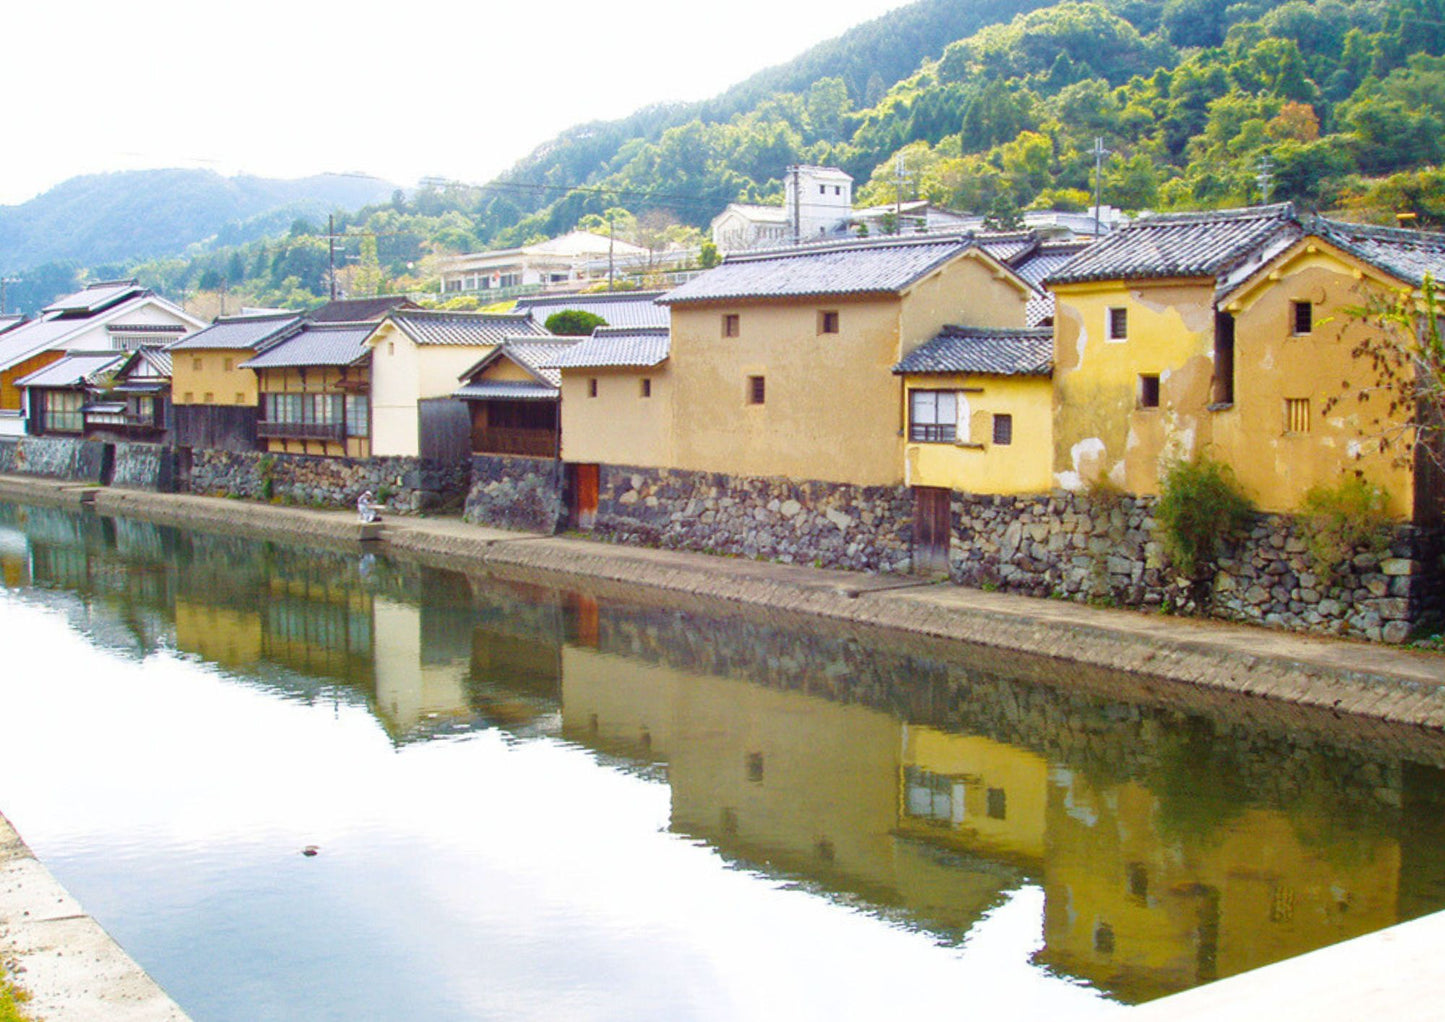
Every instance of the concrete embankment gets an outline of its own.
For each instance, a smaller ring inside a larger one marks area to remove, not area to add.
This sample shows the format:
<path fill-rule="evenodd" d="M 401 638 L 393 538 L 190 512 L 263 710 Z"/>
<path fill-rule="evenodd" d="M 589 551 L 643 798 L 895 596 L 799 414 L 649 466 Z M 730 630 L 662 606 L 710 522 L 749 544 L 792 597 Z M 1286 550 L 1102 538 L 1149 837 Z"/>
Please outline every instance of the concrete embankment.
<path fill-rule="evenodd" d="M 541 536 L 475 526 L 455 519 L 393 518 L 384 522 L 377 548 L 409 552 L 462 569 L 469 565 L 547 575 L 564 586 L 568 578 L 603 580 L 882 627 L 1130 673 L 1136 681 L 1157 679 L 1403 724 L 1445 729 L 1445 656 L 1201 620 L 1114 610 L 924 583 L 905 576 L 870 575 L 651 549 L 630 548 L 577 538 Z M 355 543 L 358 535 L 354 515 L 193 496 L 166 495 L 110 488 L 88 488 L 0 476 L 0 496 L 79 503 L 84 497 L 103 513 L 330 544 Z"/>
<path fill-rule="evenodd" d="M 188 1017 L 175 1003 L 78 904 L 33 855 L 6 818 L 0 814 L 0 958 L 14 982 L 31 995 L 24 1009 L 29 1016 L 50 1022 L 187 1022 Z"/>

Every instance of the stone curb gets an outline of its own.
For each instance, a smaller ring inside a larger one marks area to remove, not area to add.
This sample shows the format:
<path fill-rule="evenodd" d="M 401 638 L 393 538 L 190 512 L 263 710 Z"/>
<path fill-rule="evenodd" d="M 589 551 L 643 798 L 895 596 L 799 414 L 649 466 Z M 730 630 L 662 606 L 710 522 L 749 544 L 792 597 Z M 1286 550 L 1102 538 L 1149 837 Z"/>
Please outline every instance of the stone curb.
<path fill-rule="evenodd" d="M 188 1016 L 75 900 L 34 856 L 6 818 L 0 814 L 0 957 L 15 984 L 31 994 L 24 1013 L 47 1022 L 188 1022 Z"/>

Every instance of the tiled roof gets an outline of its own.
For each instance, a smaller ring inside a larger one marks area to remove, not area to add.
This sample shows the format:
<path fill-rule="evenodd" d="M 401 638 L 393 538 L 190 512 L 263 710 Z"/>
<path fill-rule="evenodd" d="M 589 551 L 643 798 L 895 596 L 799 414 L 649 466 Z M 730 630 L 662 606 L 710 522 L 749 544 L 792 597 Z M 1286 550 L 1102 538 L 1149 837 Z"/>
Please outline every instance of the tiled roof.
<path fill-rule="evenodd" d="M 925 236 L 921 238 L 883 242 L 857 241 L 729 256 L 723 264 L 696 277 L 658 299 L 662 305 L 739 299 L 885 293 L 898 293 L 975 245 L 967 236 Z"/>
<path fill-rule="evenodd" d="M 581 342 L 579 338 L 551 338 L 540 340 L 528 337 L 512 337 L 504 340 L 501 346 L 489 353 L 460 376 L 462 380 L 475 380 L 489 367 L 504 357 L 509 359 L 534 376 L 538 382 L 554 388 L 560 386 L 561 380 L 560 371 L 554 367 L 555 361 Z"/>
<path fill-rule="evenodd" d="M 59 388 L 76 386 L 90 377 L 122 362 L 125 358 L 125 352 L 96 352 L 72 353 L 16 381 L 16 387 L 42 387 Z"/>
<path fill-rule="evenodd" d="M 9 314 L 0 317 L 0 334 L 25 322 L 25 316 L 22 314 Z"/>
<path fill-rule="evenodd" d="M 388 313 L 397 309 L 419 307 L 404 294 L 355 299 L 341 299 L 330 301 L 307 314 L 307 319 L 314 323 L 326 323 L 339 322 L 346 323 L 379 322 Z"/>
<path fill-rule="evenodd" d="M 1030 231 L 1017 231 L 1013 232 L 976 232 L 973 237 L 983 249 L 1000 261 L 1012 264 L 1013 260 L 1025 255 L 1037 248 L 1039 243 L 1038 236 Z"/>
<path fill-rule="evenodd" d="M 514 381 L 484 381 L 465 385 L 454 392 L 452 396 L 459 399 L 483 400 L 496 399 L 521 400 L 556 400 L 560 394 L 559 388 L 530 382 Z"/>
<path fill-rule="evenodd" d="M 1044 242 L 1012 258 L 1010 264 L 1017 274 L 1032 286 L 1041 289 L 1044 281 L 1093 244 L 1091 239 L 1064 242 Z"/>
<path fill-rule="evenodd" d="M 1445 234 L 1353 224 L 1320 218 L 1309 225 L 1324 238 L 1405 282 L 1420 286 L 1427 274 L 1436 281 L 1445 281 Z"/>
<path fill-rule="evenodd" d="M 169 350 L 258 350 L 295 332 L 303 323 L 302 317 L 295 313 L 217 318 L 211 325 L 172 344 Z"/>
<path fill-rule="evenodd" d="M 425 310 L 406 310 L 390 313 L 387 318 L 398 326 L 415 344 L 423 345 L 485 346 L 501 344 L 508 336 L 525 335 L 545 337 L 552 336 L 525 313 L 502 314 Z"/>
<path fill-rule="evenodd" d="M 641 327 L 668 326 L 671 312 L 665 307 L 657 304 L 655 300 L 664 295 L 662 291 L 641 292 L 620 292 L 520 298 L 516 303 L 516 311 L 528 311 L 536 322 L 544 325 L 547 318 L 556 312 L 573 309 L 588 312 L 602 317 L 610 327 Z"/>
<path fill-rule="evenodd" d="M 557 368 L 645 367 L 655 366 L 669 358 L 670 342 L 670 330 L 666 328 L 647 328 L 631 329 L 607 327 L 597 329 L 591 337 L 579 343 L 552 361 L 551 365 Z"/>
<path fill-rule="evenodd" d="M 44 312 L 40 318 L 18 325 L 0 335 L 0 370 L 8 369 L 49 349 L 60 346 L 72 335 L 96 327 L 91 317 L 69 315 L 56 311 Z M 115 319 L 156 301 L 142 292 L 95 313 Z"/>
<path fill-rule="evenodd" d="M 965 373 L 996 375 L 1050 375 L 1053 367 L 1053 341 L 1051 329 L 994 330 L 947 326 L 937 336 L 906 355 L 892 370 L 897 374 Z"/>
<path fill-rule="evenodd" d="M 96 282 L 77 292 L 59 299 L 43 309 L 42 312 L 54 312 L 69 316 L 94 314 L 123 300 L 148 292 L 135 279 L 120 281 Z"/>
<path fill-rule="evenodd" d="M 1219 277 L 1281 232 L 1299 234 L 1301 229 L 1292 205 L 1286 204 L 1220 211 L 1158 215 L 1141 218 L 1116 230 L 1082 252 L 1047 279 L 1050 284 L 1092 281 L 1187 277 Z"/>
<path fill-rule="evenodd" d="M 157 347 L 142 347 L 131 353 L 117 370 L 118 374 L 125 374 L 138 361 L 148 362 L 158 374 L 168 377 L 172 375 L 173 367 L 172 356 L 168 350 Z"/>
<path fill-rule="evenodd" d="M 314 366 L 350 366 L 370 353 L 363 343 L 378 326 L 375 322 L 339 323 L 307 324 L 298 332 L 267 348 L 261 353 L 242 363 L 240 367 L 254 370 Z"/>
<path fill-rule="evenodd" d="M 188 328 L 180 324 L 135 324 L 113 323 L 106 326 L 107 332 L 114 334 L 157 334 L 161 335 L 185 333 Z"/>

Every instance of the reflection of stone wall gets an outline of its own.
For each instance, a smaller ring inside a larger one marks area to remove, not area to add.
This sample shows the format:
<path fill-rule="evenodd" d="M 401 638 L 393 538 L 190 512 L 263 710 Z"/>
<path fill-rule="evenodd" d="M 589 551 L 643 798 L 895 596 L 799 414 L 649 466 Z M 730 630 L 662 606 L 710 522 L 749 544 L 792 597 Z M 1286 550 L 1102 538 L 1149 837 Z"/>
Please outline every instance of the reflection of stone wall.
<path fill-rule="evenodd" d="M 795 481 L 779 477 L 742 477 L 715 473 L 603 465 L 600 472 L 596 533 L 624 542 L 834 568 L 873 571 L 908 571 L 911 559 L 912 493 L 905 487 L 863 487 L 814 481 Z"/>
<path fill-rule="evenodd" d="M 1436 593 L 1428 571 L 1430 536 L 1404 525 L 1383 557 L 1362 552 L 1327 580 L 1313 563 L 1294 517 L 1258 514 L 1248 535 L 1228 544 L 1209 580 L 1195 590 L 1169 570 L 1156 537 L 1152 498 L 1121 497 L 1093 503 L 1085 496 L 1060 494 L 1037 497 L 973 496 L 955 493 L 953 501 L 954 539 L 951 560 L 953 579 L 961 584 L 1132 607 L 1171 608 L 1286 629 L 1400 642 L 1409 636 L 1410 623 L 1432 608 Z"/>
<path fill-rule="evenodd" d="M 476 523 L 550 534 L 555 533 L 563 518 L 563 464 L 555 459 L 496 455 L 473 455 L 470 490 L 465 503 L 464 519 Z"/>
<path fill-rule="evenodd" d="M 196 449 L 191 469 L 190 490 L 195 493 L 275 500 L 309 506 L 352 507 L 361 493 L 368 490 L 392 512 L 417 512 L 459 503 L 467 487 L 468 466 L 447 464 L 408 457 L 382 457 L 359 459 Z"/>
<path fill-rule="evenodd" d="M 106 469 L 107 445 L 101 442 L 59 437 L 23 437 L 12 439 L 0 439 L 0 473 L 39 476 L 81 482 L 99 483 L 103 481 Z"/>

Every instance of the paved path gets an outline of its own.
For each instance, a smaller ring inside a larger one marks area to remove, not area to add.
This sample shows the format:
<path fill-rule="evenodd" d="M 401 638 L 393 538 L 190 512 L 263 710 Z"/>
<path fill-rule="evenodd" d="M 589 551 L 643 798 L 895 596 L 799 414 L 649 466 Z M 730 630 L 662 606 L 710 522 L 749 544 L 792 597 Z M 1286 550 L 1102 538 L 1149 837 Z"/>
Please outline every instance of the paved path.
<path fill-rule="evenodd" d="M 24 1008 L 27 1015 L 52 1022 L 187 1022 L 188 1017 L 39 863 L 9 823 L 0 814 L 0 959 L 12 974 L 12 979 L 32 996 Z"/>

